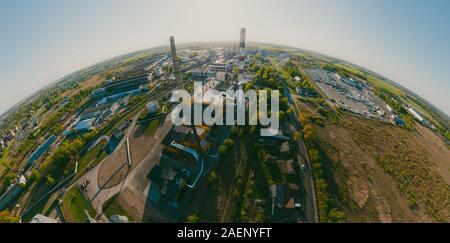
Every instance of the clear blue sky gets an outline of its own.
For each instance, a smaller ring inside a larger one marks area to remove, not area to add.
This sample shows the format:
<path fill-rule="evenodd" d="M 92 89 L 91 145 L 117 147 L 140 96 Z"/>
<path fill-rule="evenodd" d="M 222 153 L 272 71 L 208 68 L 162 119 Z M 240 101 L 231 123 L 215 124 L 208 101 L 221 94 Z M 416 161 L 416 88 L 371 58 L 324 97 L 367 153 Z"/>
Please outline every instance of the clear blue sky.
<path fill-rule="evenodd" d="M 450 1 L 446 0 L 338 0 L 300 0 L 284 1 L 248 0 L 244 1 L 186 0 L 143 1 L 133 0 L 1 0 L 0 6 L 0 113 L 33 92 L 63 76 L 81 68 L 105 59 L 132 51 L 160 45 L 168 44 L 168 35 L 175 35 L 178 42 L 221 40 L 239 40 L 239 27 L 247 27 L 249 41 L 275 43 L 308 49 L 331 55 L 361 65 L 386 76 L 414 91 L 450 115 Z"/>

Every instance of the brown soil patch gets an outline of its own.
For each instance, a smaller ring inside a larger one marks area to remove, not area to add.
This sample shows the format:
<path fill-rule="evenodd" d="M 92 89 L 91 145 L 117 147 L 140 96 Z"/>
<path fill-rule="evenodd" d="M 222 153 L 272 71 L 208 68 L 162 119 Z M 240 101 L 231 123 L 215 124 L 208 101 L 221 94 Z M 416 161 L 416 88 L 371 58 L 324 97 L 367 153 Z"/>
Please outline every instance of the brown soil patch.
<path fill-rule="evenodd" d="M 432 161 L 437 165 L 436 169 L 439 174 L 446 180 L 446 183 L 450 185 L 450 151 L 447 147 L 444 141 L 431 130 L 419 124 L 418 123 L 416 127 L 418 135 L 417 139 L 427 144 L 428 145 L 424 147 L 432 158 Z"/>
<path fill-rule="evenodd" d="M 142 222 L 143 218 L 143 212 L 145 211 L 146 203 L 146 202 L 142 196 L 135 193 L 127 188 L 125 188 L 119 195 L 117 203 L 121 206 L 124 211 L 126 212 L 134 219 L 138 222 Z"/>
<path fill-rule="evenodd" d="M 341 206 L 346 211 L 348 221 L 353 222 L 424 222 L 448 220 L 449 211 L 448 204 L 450 193 L 448 185 L 444 180 L 443 172 L 448 171 L 450 164 L 450 159 L 448 150 L 440 139 L 432 132 L 422 127 L 417 127 L 417 131 L 413 132 L 383 123 L 364 119 L 350 115 L 344 115 L 341 125 L 328 124 L 323 128 L 316 126 L 317 135 L 321 143 L 321 147 L 332 162 L 333 176 L 342 192 Z"/>
<path fill-rule="evenodd" d="M 364 180 L 354 177 L 353 177 L 347 181 L 348 189 L 351 197 L 357 204 L 360 208 L 364 207 L 369 197 L 369 188 L 367 184 Z"/>
<path fill-rule="evenodd" d="M 154 147 L 156 140 L 153 135 L 154 134 L 148 135 L 145 134 L 145 129 L 146 129 L 145 125 L 137 125 L 133 131 L 131 136 L 130 137 L 130 151 L 133 164 L 133 168 L 135 167 L 147 157 L 150 153 Z"/>
<path fill-rule="evenodd" d="M 129 168 L 127 164 L 121 168 L 121 167 L 127 160 L 126 146 L 124 143 L 121 147 L 116 149 L 111 156 L 108 157 L 102 164 L 99 170 L 98 179 L 98 186 L 101 187 L 105 185 L 105 188 L 110 188 L 116 186 L 122 182 L 128 172 Z M 114 177 L 108 182 L 111 176 Z M 115 173 L 118 169 L 120 172 Z M 107 183 L 107 185 L 104 184 Z"/>

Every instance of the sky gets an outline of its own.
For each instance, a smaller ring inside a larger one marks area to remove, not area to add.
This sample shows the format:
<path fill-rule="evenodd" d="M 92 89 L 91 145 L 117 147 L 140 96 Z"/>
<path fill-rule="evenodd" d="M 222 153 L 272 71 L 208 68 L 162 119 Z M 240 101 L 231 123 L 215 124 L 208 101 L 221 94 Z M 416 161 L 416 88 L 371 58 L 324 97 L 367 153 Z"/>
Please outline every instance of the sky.
<path fill-rule="evenodd" d="M 238 41 L 240 27 L 247 27 L 247 41 L 279 44 L 306 49 L 340 58 L 370 69 L 389 78 L 413 91 L 450 115 L 450 44 L 450 0 L 364 0 L 222 0 L 63 0 L 0 0 L 0 114 L 18 102 L 42 87 L 70 73 L 106 59 L 133 51 L 168 44 L 170 35 L 175 35 L 177 43 L 184 43 L 204 41 Z"/>

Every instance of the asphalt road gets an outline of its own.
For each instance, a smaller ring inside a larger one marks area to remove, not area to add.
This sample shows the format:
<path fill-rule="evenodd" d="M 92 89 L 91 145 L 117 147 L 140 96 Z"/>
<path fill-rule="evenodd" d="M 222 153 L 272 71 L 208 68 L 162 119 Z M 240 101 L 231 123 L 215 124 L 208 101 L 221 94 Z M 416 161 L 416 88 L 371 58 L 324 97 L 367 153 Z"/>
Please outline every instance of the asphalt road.
<path fill-rule="evenodd" d="M 297 109 L 294 109 L 295 112 L 290 116 L 291 124 L 293 124 L 296 130 L 302 134 L 301 138 L 296 144 L 298 150 L 300 154 L 299 156 L 303 161 L 305 168 L 302 172 L 304 176 L 303 175 L 304 196 L 305 196 L 304 201 L 305 211 L 307 222 L 312 223 L 317 223 L 319 222 L 316 197 L 311 165 L 309 159 L 308 153 L 304 142 L 304 138 L 301 125 L 298 119 Z M 285 96 L 288 97 L 289 102 L 292 106 L 296 106 L 294 99 L 291 94 L 285 86 L 283 91 Z M 299 160 L 300 168 L 302 168 L 302 162 Z"/>

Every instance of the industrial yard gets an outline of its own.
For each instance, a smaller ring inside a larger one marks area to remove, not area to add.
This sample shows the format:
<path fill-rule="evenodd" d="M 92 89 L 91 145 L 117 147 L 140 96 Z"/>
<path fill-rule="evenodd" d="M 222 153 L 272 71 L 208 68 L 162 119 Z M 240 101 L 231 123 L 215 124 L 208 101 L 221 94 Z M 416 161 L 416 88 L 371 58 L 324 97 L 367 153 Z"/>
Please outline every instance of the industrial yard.
<path fill-rule="evenodd" d="M 343 77 L 336 73 L 334 73 L 324 70 L 314 69 L 310 69 L 306 71 L 326 95 L 330 104 L 335 105 L 342 109 L 370 118 L 372 118 L 388 122 L 388 121 L 392 120 L 393 114 L 392 112 L 386 103 L 376 96 L 370 86 L 365 82 L 353 77 Z"/>

